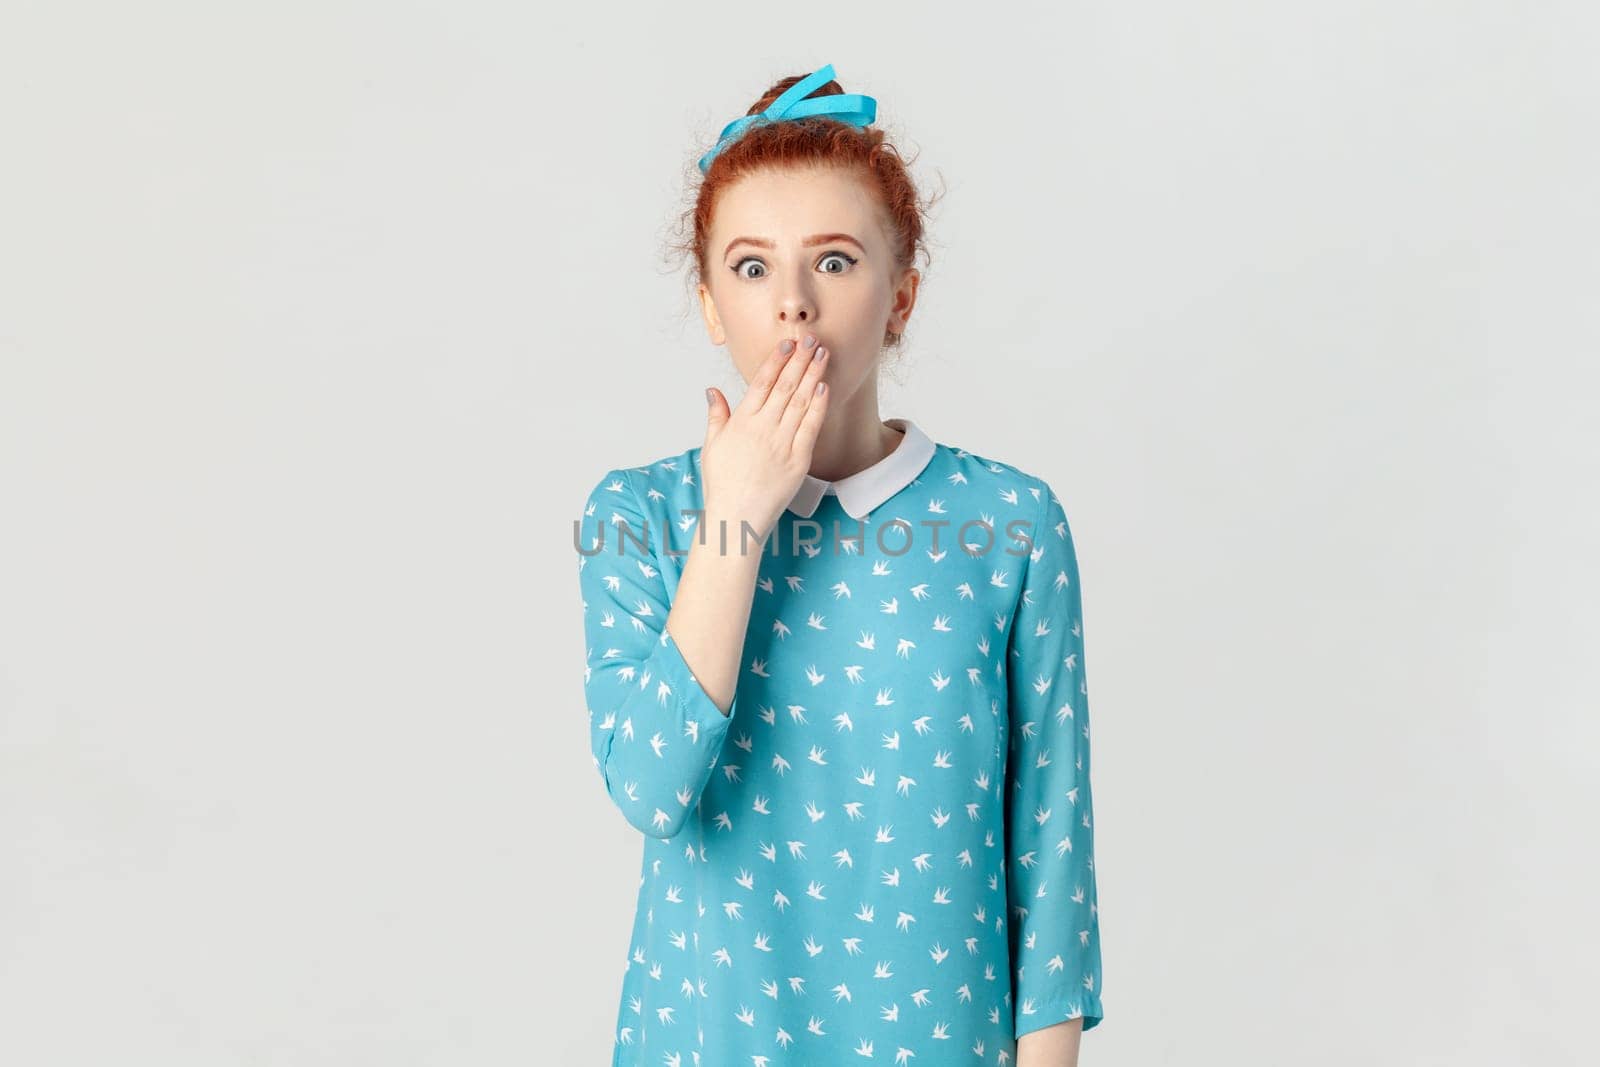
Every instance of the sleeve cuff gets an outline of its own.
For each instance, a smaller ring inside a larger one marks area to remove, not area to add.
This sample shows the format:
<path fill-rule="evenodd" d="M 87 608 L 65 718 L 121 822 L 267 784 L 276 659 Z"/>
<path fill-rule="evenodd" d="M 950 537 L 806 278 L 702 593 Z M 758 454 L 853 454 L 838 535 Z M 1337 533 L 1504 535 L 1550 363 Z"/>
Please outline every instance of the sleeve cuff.
<path fill-rule="evenodd" d="M 1028 1033 L 1080 1017 L 1083 1021 L 1082 1030 L 1086 1032 L 1099 1024 L 1104 1015 L 1099 995 L 1085 993 L 1059 1000 L 1054 1000 L 1039 1008 L 1032 1014 L 1019 1016 L 1013 1036 L 1018 1039 Z"/>

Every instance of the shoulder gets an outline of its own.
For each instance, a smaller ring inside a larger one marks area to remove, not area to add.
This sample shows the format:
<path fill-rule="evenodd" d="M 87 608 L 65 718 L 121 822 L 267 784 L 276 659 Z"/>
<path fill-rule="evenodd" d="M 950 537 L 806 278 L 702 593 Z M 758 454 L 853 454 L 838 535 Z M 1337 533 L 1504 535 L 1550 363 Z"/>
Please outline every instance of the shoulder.
<path fill-rule="evenodd" d="M 600 473 L 587 492 L 585 510 L 598 503 L 608 502 L 631 511 L 647 513 L 672 512 L 679 508 L 698 508 L 700 498 L 700 446 L 650 459 L 637 464 L 613 466 Z"/>
<path fill-rule="evenodd" d="M 962 484 L 975 494 L 974 498 L 1005 501 L 1031 516 L 1045 516 L 1053 503 L 1058 508 L 1060 503 L 1048 481 L 1032 467 L 1000 459 L 994 456 L 968 450 L 952 444 L 940 443 L 937 459 L 950 469 L 947 476 L 951 481 Z"/>

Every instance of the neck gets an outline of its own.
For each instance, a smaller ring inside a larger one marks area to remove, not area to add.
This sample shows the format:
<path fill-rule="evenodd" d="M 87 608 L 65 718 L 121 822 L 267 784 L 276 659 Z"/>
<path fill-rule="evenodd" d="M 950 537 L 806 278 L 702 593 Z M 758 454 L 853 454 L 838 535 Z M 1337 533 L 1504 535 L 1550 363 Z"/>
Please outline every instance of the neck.
<path fill-rule="evenodd" d="M 883 424 L 879 411 L 876 380 L 871 377 L 855 394 L 841 403 L 833 398 L 814 447 L 809 474 L 824 481 L 837 481 L 866 469 L 893 452 L 903 437 L 901 432 Z"/>

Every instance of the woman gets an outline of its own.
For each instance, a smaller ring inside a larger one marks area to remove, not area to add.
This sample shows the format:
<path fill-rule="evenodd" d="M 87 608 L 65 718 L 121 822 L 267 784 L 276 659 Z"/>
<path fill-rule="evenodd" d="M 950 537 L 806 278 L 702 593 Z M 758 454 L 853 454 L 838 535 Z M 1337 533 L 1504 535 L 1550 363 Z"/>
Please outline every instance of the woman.
<path fill-rule="evenodd" d="M 883 350 L 897 345 L 915 303 L 922 210 L 900 157 L 875 128 L 872 98 L 844 94 L 830 67 L 779 82 L 703 156 L 692 246 L 704 319 L 712 342 L 726 345 L 748 387 L 737 407 L 711 388 L 704 444 L 670 457 L 606 472 L 588 496 L 578 532 L 587 653 L 585 691 L 594 760 L 614 804 L 646 839 L 612 1064 L 836 1064 L 861 1058 L 918 1064 L 968 1062 L 1058 1067 L 1076 1062 L 1079 1035 L 1102 1019 L 1087 708 L 1077 563 L 1063 506 L 1041 478 L 931 438 L 909 419 L 879 419 L 877 380 Z"/>

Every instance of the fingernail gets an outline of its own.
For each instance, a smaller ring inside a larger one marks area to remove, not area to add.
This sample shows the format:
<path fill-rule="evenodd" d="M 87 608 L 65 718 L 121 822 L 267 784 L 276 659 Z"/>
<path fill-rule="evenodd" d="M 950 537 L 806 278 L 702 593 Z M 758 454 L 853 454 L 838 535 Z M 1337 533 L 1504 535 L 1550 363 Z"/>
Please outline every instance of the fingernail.
<path fill-rule="evenodd" d="M 795 347 L 795 342 L 791 339 L 785 339 L 780 346 L 780 351 L 785 355 L 792 353 Z"/>
<path fill-rule="evenodd" d="M 714 403 L 714 395 L 711 388 L 707 387 L 705 391 L 706 400 L 709 406 Z"/>
<path fill-rule="evenodd" d="M 814 360 L 822 360 L 827 354 L 827 350 L 823 347 L 819 346 L 814 352 L 813 357 Z"/>
<path fill-rule="evenodd" d="M 808 333 L 805 337 L 804 340 L 805 347 L 810 348 L 816 344 L 816 339 L 813 335 Z"/>

